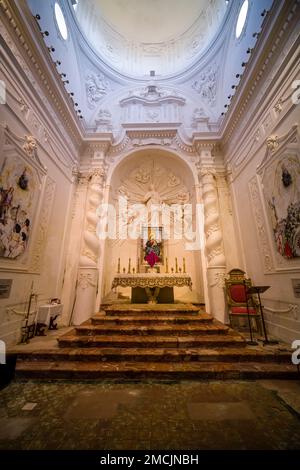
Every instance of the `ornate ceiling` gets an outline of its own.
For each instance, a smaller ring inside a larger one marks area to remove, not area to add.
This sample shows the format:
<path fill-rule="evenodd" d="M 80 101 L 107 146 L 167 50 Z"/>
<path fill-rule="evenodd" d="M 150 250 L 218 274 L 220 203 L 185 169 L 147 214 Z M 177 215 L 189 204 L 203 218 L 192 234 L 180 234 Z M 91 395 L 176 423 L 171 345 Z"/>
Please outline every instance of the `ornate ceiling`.
<path fill-rule="evenodd" d="M 100 57 L 113 68 L 124 74 L 144 78 L 151 70 L 155 70 L 157 76 L 165 76 L 181 71 L 194 62 L 204 52 L 219 30 L 228 9 L 224 0 L 124 0 L 79 0 L 76 9 L 76 17 L 81 28 L 87 39 Z"/>
<path fill-rule="evenodd" d="M 185 0 L 67 0 L 27 0 L 31 13 L 40 16 L 37 20 L 40 30 L 49 32 L 39 36 L 32 32 L 33 39 L 38 43 L 45 43 L 49 51 L 49 59 L 56 63 L 57 73 L 55 79 L 62 81 L 84 133 L 88 138 L 107 139 L 117 146 L 129 132 L 152 130 L 177 132 L 185 148 L 192 146 L 197 138 L 217 138 L 222 131 L 222 126 L 233 97 L 241 85 L 241 80 L 248 63 L 255 51 L 255 46 L 264 21 L 263 11 L 271 8 L 272 0 L 248 1 L 247 17 L 239 37 L 236 37 L 236 26 L 241 8 L 245 0 Z M 68 34 L 60 26 L 55 13 L 59 4 Z M 150 76 L 150 70 L 155 70 L 155 76 Z"/>

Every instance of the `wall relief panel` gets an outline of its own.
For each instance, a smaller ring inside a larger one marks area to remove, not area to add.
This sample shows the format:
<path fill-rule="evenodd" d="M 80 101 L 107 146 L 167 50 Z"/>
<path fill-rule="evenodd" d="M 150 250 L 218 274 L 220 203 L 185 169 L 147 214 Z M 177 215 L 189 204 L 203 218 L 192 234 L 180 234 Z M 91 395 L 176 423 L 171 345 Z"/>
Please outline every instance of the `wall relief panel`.
<path fill-rule="evenodd" d="M 37 152 L 37 143 L 32 136 L 19 137 L 12 133 L 8 127 L 2 125 L 0 129 L 1 135 L 0 170 L 0 269 L 11 271 L 38 271 L 39 263 L 33 263 L 33 259 L 36 255 L 41 229 L 44 233 L 44 239 L 47 233 L 47 228 L 43 222 L 49 213 L 46 199 L 53 199 L 54 190 L 53 181 L 50 189 L 46 170 L 39 159 Z M 43 251 L 44 244 L 38 251 Z"/>
<path fill-rule="evenodd" d="M 299 269 L 300 263 L 300 160 L 299 139 L 297 131 L 297 126 L 293 126 L 289 132 L 283 137 L 271 136 L 266 139 L 267 150 L 261 165 L 257 168 L 257 176 L 250 181 L 250 189 L 258 232 L 261 236 L 261 228 L 265 225 L 265 246 L 269 238 L 270 249 L 268 250 L 272 255 L 275 271 L 291 271 Z M 264 264 L 268 271 L 274 271 L 272 266 Z M 261 211 L 261 217 L 256 216 Z M 272 139 L 272 145 L 269 144 Z"/>

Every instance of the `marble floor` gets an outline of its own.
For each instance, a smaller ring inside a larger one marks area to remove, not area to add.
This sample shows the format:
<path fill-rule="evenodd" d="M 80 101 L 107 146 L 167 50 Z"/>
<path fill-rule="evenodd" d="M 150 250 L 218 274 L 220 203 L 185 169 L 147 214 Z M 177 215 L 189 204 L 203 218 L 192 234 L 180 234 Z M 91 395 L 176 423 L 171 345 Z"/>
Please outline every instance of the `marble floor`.
<path fill-rule="evenodd" d="M 300 449 L 300 381 L 261 380 L 237 382 L 182 381 L 166 382 L 158 381 L 124 382 L 62 382 L 17 381 L 0 390 L 0 449 L 73 449 L 126 450 L 143 449 L 147 450 L 166 449 L 180 450 L 197 449 Z"/>

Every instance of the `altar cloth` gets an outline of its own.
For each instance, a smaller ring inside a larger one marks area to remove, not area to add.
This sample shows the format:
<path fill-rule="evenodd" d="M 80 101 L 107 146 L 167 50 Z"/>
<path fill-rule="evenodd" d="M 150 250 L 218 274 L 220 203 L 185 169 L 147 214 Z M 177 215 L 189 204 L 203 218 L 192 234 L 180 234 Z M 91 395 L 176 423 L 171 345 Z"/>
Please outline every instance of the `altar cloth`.
<path fill-rule="evenodd" d="M 126 273 L 128 274 L 119 274 L 114 277 L 112 284 L 112 288 L 116 288 L 118 286 L 125 287 L 129 287 L 136 288 L 134 287 L 149 288 L 179 287 L 188 286 L 192 291 L 192 282 L 191 278 L 188 274 L 180 273 L 175 273 L 171 274 L 165 273 L 138 273 L 132 274 Z"/>

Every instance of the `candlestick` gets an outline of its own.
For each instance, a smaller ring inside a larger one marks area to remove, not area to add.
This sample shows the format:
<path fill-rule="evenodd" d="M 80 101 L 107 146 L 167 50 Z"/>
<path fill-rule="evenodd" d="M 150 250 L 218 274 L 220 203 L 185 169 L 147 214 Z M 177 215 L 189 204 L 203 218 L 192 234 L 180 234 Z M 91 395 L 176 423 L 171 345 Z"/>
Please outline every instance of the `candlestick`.
<path fill-rule="evenodd" d="M 138 258 L 137 269 L 137 273 L 139 273 L 140 259 L 141 258 Z"/>
<path fill-rule="evenodd" d="M 186 269 L 185 258 L 183 258 L 183 273 L 186 273 Z"/>
<path fill-rule="evenodd" d="M 176 256 L 175 259 L 175 272 L 178 273 L 178 261 Z"/>
<path fill-rule="evenodd" d="M 168 273 L 168 259 L 166 256 L 166 267 L 165 270 L 166 268 L 166 273 Z"/>
<path fill-rule="evenodd" d="M 120 273 L 120 258 L 118 258 L 118 266 L 117 273 Z"/>
<path fill-rule="evenodd" d="M 123 271 L 124 275 L 126 271 L 125 267 L 124 266 Z"/>
<path fill-rule="evenodd" d="M 133 270 L 133 274 L 135 274 L 135 269 L 134 266 L 132 272 Z"/>
<path fill-rule="evenodd" d="M 131 269 L 131 258 L 129 258 L 128 267 L 128 272 L 130 275 Z"/>

